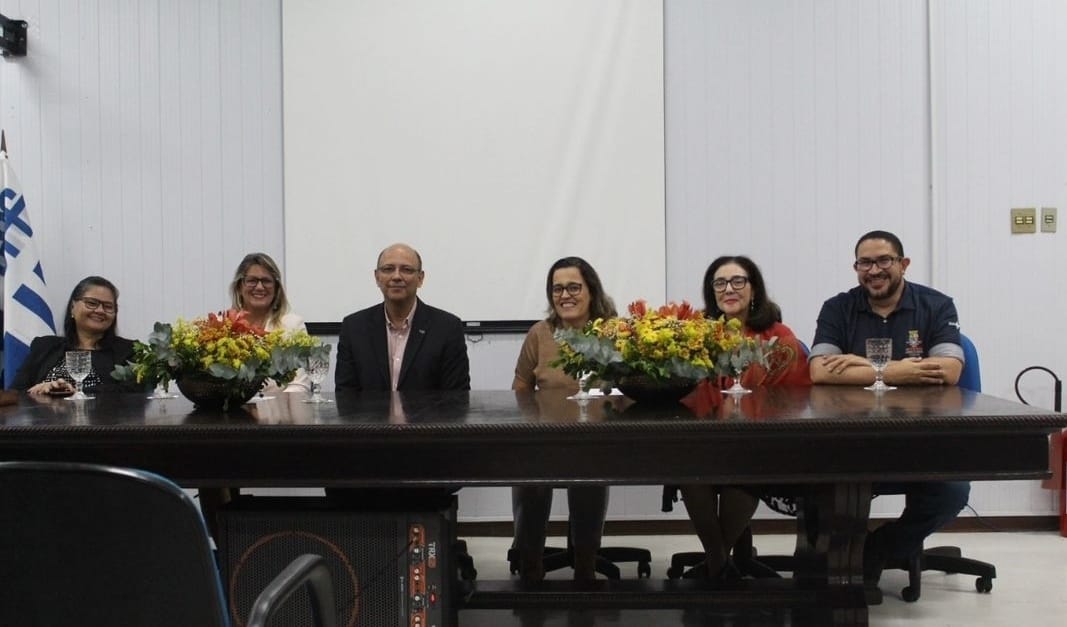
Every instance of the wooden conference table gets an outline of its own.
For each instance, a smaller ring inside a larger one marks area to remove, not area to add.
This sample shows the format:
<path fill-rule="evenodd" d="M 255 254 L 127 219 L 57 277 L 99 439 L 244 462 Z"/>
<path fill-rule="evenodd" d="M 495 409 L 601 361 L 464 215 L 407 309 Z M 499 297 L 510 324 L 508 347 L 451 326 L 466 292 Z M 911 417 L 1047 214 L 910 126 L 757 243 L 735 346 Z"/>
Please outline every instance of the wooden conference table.
<path fill-rule="evenodd" d="M 1048 434 L 1067 426 L 1067 416 L 952 387 L 901 388 L 881 395 L 850 387 L 815 386 L 810 388 L 768 388 L 697 414 L 682 404 L 646 406 L 618 397 L 596 399 L 583 406 L 550 391 L 524 395 L 508 391 L 337 395 L 335 404 L 305 405 L 302 395 L 287 394 L 228 413 L 197 411 L 186 399 L 148 400 L 144 394 L 111 395 L 81 402 L 21 396 L 17 405 L 0 408 L 0 460 L 84 461 L 149 469 L 187 486 L 308 487 L 332 486 L 405 488 L 447 486 L 716 483 L 793 486 L 818 504 L 819 520 L 806 520 L 797 546 L 801 561 L 793 579 L 715 591 L 695 581 L 605 581 L 576 592 L 550 581 L 540 590 L 518 590 L 512 582 L 477 582 L 464 608 L 575 606 L 641 608 L 731 605 L 744 609 L 779 605 L 826 614 L 834 625 L 867 625 L 867 610 L 862 588 L 862 543 L 868 519 L 872 481 L 1033 479 L 1048 476 Z"/>

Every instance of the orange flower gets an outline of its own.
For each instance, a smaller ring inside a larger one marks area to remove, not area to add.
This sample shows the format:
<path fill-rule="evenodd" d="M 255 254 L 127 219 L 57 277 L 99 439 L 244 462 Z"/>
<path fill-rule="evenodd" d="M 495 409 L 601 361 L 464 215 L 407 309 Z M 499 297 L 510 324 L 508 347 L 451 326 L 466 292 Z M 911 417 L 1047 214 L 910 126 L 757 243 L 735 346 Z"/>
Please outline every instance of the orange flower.
<path fill-rule="evenodd" d="M 639 300 L 629 303 L 628 310 L 631 315 L 639 318 L 644 317 L 647 311 L 647 303 L 643 300 Z"/>

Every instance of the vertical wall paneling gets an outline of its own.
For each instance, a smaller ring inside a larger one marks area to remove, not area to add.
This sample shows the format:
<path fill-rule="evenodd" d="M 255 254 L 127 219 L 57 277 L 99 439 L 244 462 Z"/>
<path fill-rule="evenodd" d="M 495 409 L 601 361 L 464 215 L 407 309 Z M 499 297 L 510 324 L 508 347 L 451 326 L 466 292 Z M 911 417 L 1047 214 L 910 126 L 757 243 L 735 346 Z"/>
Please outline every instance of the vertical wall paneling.
<path fill-rule="evenodd" d="M 906 2 L 745 2 L 738 0 L 711 3 L 696 0 L 666 3 L 668 297 L 699 300 L 701 275 L 711 259 L 721 254 L 750 254 L 764 270 L 772 297 L 782 306 L 787 323 L 807 342 L 811 339 L 819 306 L 825 298 L 856 283 L 850 266 L 855 239 L 868 229 L 888 228 L 899 232 L 916 264 L 911 274 L 924 282 L 928 206 L 926 30 L 925 4 L 918 0 Z"/>
<path fill-rule="evenodd" d="M 12 163 L 22 182 L 51 289 L 52 309 L 61 312 L 74 282 L 89 274 L 100 274 L 114 281 L 121 290 L 120 331 L 129 337 L 146 337 L 154 321 L 197 315 L 227 306 L 226 286 L 237 260 L 250 250 L 266 250 L 284 263 L 282 209 L 280 5 L 278 1 L 81 0 L 0 2 L 4 14 L 29 21 L 29 55 L 0 61 L 2 124 L 7 133 Z"/>

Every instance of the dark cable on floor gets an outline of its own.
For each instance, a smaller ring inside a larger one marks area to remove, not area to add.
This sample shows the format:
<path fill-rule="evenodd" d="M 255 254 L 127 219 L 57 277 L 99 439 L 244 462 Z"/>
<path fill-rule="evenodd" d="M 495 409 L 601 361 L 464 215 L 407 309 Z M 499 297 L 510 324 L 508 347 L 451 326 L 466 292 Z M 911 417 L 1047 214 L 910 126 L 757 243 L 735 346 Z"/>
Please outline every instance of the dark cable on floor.
<path fill-rule="evenodd" d="M 979 514 L 975 508 L 968 503 L 965 507 L 974 514 L 975 521 L 981 526 L 990 531 L 997 532 L 1002 532 L 1005 530 L 988 522 Z"/>

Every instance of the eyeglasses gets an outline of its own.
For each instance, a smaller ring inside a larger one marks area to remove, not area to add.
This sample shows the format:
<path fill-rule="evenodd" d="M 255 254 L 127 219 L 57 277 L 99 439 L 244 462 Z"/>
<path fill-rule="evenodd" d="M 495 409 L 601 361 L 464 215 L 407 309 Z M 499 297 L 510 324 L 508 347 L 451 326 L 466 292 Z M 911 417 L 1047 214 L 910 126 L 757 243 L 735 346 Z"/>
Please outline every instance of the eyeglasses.
<path fill-rule="evenodd" d="M 558 284 L 553 285 L 551 289 L 552 296 L 561 296 L 565 290 L 567 294 L 571 296 L 577 296 L 583 291 L 583 285 L 579 283 L 569 283 L 565 285 Z"/>
<path fill-rule="evenodd" d="M 244 286 L 250 288 L 255 288 L 258 284 L 267 289 L 271 288 L 275 285 L 275 281 L 271 278 L 249 277 L 244 277 L 243 282 Z"/>
<path fill-rule="evenodd" d="M 874 265 L 881 269 L 889 269 L 895 262 L 900 261 L 902 257 L 883 255 L 874 259 L 864 258 L 857 259 L 853 265 L 855 270 L 865 272 L 871 270 Z"/>
<path fill-rule="evenodd" d="M 748 283 L 748 277 L 736 275 L 729 278 L 730 279 L 721 278 L 713 280 L 711 284 L 714 291 L 720 293 L 725 291 L 728 284 L 735 290 L 742 290 Z"/>
<path fill-rule="evenodd" d="M 85 307 L 91 311 L 101 309 L 108 314 L 112 314 L 116 312 L 117 308 L 117 304 L 113 302 L 102 301 L 91 297 L 83 297 L 78 299 Z"/>
<path fill-rule="evenodd" d="M 410 277 L 422 271 L 421 269 L 405 265 L 400 266 L 392 265 L 385 265 L 377 268 L 376 271 L 385 275 L 391 275 L 399 271 L 402 276 Z"/>

